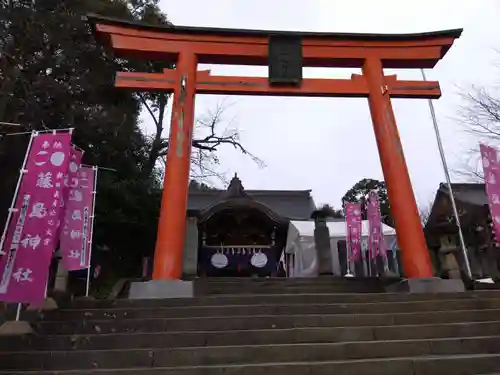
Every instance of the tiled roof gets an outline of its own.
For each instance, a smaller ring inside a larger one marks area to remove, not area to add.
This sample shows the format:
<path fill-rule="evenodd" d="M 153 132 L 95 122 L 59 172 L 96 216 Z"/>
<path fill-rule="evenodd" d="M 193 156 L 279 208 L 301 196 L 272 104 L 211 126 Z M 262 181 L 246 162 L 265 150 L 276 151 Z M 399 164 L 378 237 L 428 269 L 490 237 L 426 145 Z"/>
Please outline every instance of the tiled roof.
<path fill-rule="evenodd" d="M 456 200 L 458 200 L 464 203 L 481 206 L 488 204 L 488 199 L 485 190 L 485 185 L 482 183 L 452 183 L 452 189 Z M 440 190 L 445 193 L 449 193 L 448 192 L 447 184 L 441 182 L 440 186 Z"/>
<path fill-rule="evenodd" d="M 463 214 L 469 212 L 482 212 L 482 208 L 488 205 L 488 199 L 485 190 L 484 184 L 480 183 L 452 183 L 452 188 L 459 213 L 462 217 L 461 221 L 464 220 Z M 454 217 L 451 204 L 448 198 L 449 193 L 448 188 L 446 183 L 441 183 L 439 187 L 427 221 L 425 225 L 425 231 L 432 231 L 439 227 L 442 232 L 444 224 L 449 225 L 454 222 Z M 469 210 L 473 207 L 477 207 L 481 211 L 473 210 Z M 455 228 L 454 223 L 451 228 Z"/>
<path fill-rule="evenodd" d="M 317 209 L 309 190 L 244 190 L 248 195 L 255 200 L 267 206 L 278 214 L 291 220 L 305 220 L 310 219 L 312 212 Z M 205 190 L 203 191 L 190 191 L 188 195 L 188 211 L 201 211 L 224 197 L 225 190 Z"/>
<path fill-rule="evenodd" d="M 132 27 L 143 30 L 162 32 L 190 34 L 195 34 L 248 37 L 267 37 L 272 35 L 295 36 L 341 40 L 364 40 L 387 41 L 420 41 L 424 39 L 453 38 L 459 38 L 462 33 L 463 29 L 454 29 L 421 33 L 403 34 L 384 34 L 362 33 L 343 33 L 311 32 L 264 30 L 236 29 L 224 28 L 202 27 L 177 26 L 170 24 L 158 25 L 154 25 L 141 22 L 134 22 L 116 18 L 106 17 L 96 14 L 88 13 L 86 18 L 90 25 L 95 30 L 95 24 L 103 24 Z"/>

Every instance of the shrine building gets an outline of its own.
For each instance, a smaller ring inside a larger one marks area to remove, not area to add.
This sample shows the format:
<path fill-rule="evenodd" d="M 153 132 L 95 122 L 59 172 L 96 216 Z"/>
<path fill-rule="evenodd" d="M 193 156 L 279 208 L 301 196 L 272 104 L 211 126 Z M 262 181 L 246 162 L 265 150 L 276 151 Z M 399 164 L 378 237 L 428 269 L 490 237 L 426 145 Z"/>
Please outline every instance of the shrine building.
<path fill-rule="evenodd" d="M 188 277 L 198 276 L 202 277 L 267 276 L 276 276 L 286 243 L 288 228 L 290 220 L 309 220 L 316 208 L 310 190 L 245 190 L 239 178 L 235 175 L 226 190 L 210 190 L 190 189 L 188 196 L 187 224 L 183 257 L 183 276 Z"/>
<path fill-rule="evenodd" d="M 453 183 L 452 188 L 456 203 L 465 244 L 473 278 L 485 278 L 490 277 L 497 278 L 500 274 L 500 250 L 493 230 L 487 195 L 483 183 Z M 446 183 L 441 183 L 438 189 L 424 229 L 429 249 L 431 253 L 436 274 L 443 277 L 458 278 L 466 273 L 465 263 L 460 245 L 459 236 L 448 189 Z"/>
<path fill-rule="evenodd" d="M 315 233 L 318 223 L 318 210 L 311 195 L 311 190 L 245 190 L 240 179 L 235 175 L 226 190 L 217 190 L 191 185 L 188 195 L 187 221 L 182 263 L 182 275 L 184 279 L 196 277 L 315 277 L 323 271 L 335 276 L 343 276 L 347 270 L 345 222 L 343 218 L 325 218 L 327 231 L 321 235 Z M 396 244 L 395 229 L 383 224 L 384 235 L 388 250 L 386 268 L 396 275 L 401 273 L 401 258 Z M 370 262 L 368 258 L 368 221 L 363 220 L 362 255 L 364 267 L 357 276 L 363 277 L 370 276 Z"/>

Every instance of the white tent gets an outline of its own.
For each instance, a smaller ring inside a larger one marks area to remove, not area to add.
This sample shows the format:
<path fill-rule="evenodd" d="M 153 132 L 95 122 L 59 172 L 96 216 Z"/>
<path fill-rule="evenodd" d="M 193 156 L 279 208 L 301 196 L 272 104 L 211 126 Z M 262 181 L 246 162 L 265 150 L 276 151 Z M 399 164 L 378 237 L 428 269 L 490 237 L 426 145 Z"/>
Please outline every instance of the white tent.
<path fill-rule="evenodd" d="M 314 239 L 314 231 L 315 225 L 314 221 L 291 221 L 289 227 L 286 247 L 287 261 L 290 277 L 312 277 L 317 276 L 318 272 L 317 255 Z M 327 223 L 330 235 L 330 242 L 332 254 L 332 267 L 334 274 L 340 275 L 341 271 L 338 249 L 338 242 L 346 239 L 346 227 L 344 221 L 332 221 Z M 382 223 L 383 234 L 387 245 L 389 249 L 396 249 L 395 229 L 387 225 Z M 366 253 L 368 248 L 368 240 L 369 228 L 368 221 L 362 221 L 362 251 Z"/>
<path fill-rule="evenodd" d="M 346 235 L 346 226 L 345 221 L 329 221 L 326 223 L 330 233 L 330 238 L 338 238 L 345 239 Z M 314 221 L 310 220 L 308 221 L 291 221 L 291 224 L 297 228 L 300 236 L 314 236 L 314 231 L 315 225 Z M 395 229 L 383 223 L 382 222 L 382 227 L 384 236 L 395 236 Z M 368 236 L 369 232 L 369 225 L 367 219 L 362 222 L 362 236 Z"/>

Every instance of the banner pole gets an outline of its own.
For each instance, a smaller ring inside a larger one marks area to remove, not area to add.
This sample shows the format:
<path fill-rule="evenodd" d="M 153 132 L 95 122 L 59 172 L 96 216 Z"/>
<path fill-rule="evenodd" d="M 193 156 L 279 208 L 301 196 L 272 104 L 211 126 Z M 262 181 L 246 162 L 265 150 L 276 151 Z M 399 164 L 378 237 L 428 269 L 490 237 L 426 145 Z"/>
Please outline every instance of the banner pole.
<path fill-rule="evenodd" d="M 347 223 L 347 215 L 345 207 L 345 202 L 344 204 L 344 215 L 345 219 L 346 235 L 346 259 L 347 271 L 345 275 L 343 276 L 347 277 L 351 277 L 355 276 L 351 273 L 350 264 L 350 254 L 352 258 L 352 251 L 351 234 L 349 225 Z"/>
<path fill-rule="evenodd" d="M 387 273 L 390 271 L 389 263 L 389 259 L 388 252 L 389 251 L 386 240 L 384 232 L 384 224 L 381 218 L 381 228 L 380 239 L 381 247 L 382 245 L 385 250 L 384 259 L 384 272 Z"/>
<path fill-rule="evenodd" d="M 40 133 L 47 133 L 52 132 L 55 134 L 59 132 L 68 132 L 72 133 L 74 130 L 74 128 L 65 128 L 61 129 L 49 129 L 33 131 L 18 132 L 12 133 L 3 134 L 3 136 L 7 136 L 24 135 L 29 134 L 33 132 Z"/>
<path fill-rule="evenodd" d="M 92 247 L 94 230 L 95 212 L 95 205 L 96 199 L 97 187 L 98 167 L 94 166 L 92 168 L 94 172 L 94 184 L 92 193 L 93 195 L 91 222 L 89 244 L 89 264 L 87 270 L 86 289 L 85 296 L 88 297 L 90 290 L 91 267 Z"/>
<path fill-rule="evenodd" d="M 114 172 L 117 172 L 117 170 L 113 168 L 104 167 L 100 166 L 94 166 L 86 164 L 81 164 L 81 166 L 86 167 L 97 168 L 99 170 Z"/>
<path fill-rule="evenodd" d="M 395 271 L 396 275 L 401 276 L 400 273 L 398 261 L 397 254 L 398 249 L 395 246 L 394 249 L 392 251 L 392 256 L 394 264 Z"/>
<path fill-rule="evenodd" d="M 437 121 L 437 117 L 435 111 L 432 99 L 429 98 L 428 101 L 429 108 L 433 123 L 435 133 L 437 141 L 439 151 L 444 171 L 453 212 L 455 218 L 459 236 L 460 245 L 463 255 L 467 274 L 470 279 L 472 279 L 472 273 L 469 258 L 467 253 L 467 249 L 464 238 L 461 226 L 460 221 L 458 210 L 456 204 L 455 199 L 452 188 L 451 180 L 448 168 L 441 137 Z M 425 71 L 426 70 L 422 69 L 421 70 L 422 77 L 424 81 L 427 81 Z"/>
<path fill-rule="evenodd" d="M 15 321 L 18 322 L 20 321 L 22 307 L 22 303 L 18 303 L 17 306 Z"/>
<path fill-rule="evenodd" d="M 347 272 L 345 276 L 346 277 L 354 277 L 354 276 L 351 272 L 351 262 L 349 258 L 349 254 L 350 252 L 352 258 L 352 243 L 351 234 L 349 237 L 349 245 L 350 251 L 348 252 L 347 265 Z M 350 228 L 349 231 L 350 233 Z"/>
<path fill-rule="evenodd" d="M 25 155 L 20 171 L 19 176 L 10 207 L 8 210 L 8 214 L 0 241 L 0 255 L 4 255 L 7 253 L 3 249 L 6 236 L 10 222 L 12 218 L 12 213 L 13 215 L 15 205 L 25 170 L 29 154 L 30 153 L 34 137 L 39 133 L 34 131 L 31 134 L 30 138 Z"/>
<path fill-rule="evenodd" d="M 373 272 L 372 267 L 372 248 L 370 240 L 370 229 L 369 224 L 367 211 L 366 196 L 362 196 L 360 200 L 361 215 L 362 229 L 363 227 L 363 221 L 364 221 L 368 222 L 368 237 L 366 241 L 367 246 L 366 247 L 366 257 L 367 263 L 366 261 L 367 269 L 367 275 L 368 277 L 372 277 Z M 366 220 L 363 220 L 363 213 L 365 214 Z M 361 238 L 363 238 L 363 234 L 362 233 Z M 363 228 L 362 231 L 363 233 Z"/>
<path fill-rule="evenodd" d="M 10 126 L 17 127 L 21 127 L 24 126 L 19 123 L 6 122 L 0 121 L 0 126 Z"/>

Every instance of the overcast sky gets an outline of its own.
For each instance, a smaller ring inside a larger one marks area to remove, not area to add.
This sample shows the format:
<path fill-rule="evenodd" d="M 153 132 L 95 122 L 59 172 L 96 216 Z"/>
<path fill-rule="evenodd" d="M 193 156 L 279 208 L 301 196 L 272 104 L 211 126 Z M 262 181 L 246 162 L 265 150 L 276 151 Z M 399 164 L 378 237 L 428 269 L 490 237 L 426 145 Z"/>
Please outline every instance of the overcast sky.
<path fill-rule="evenodd" d="M 500 47 L 500 0 L 376 0 L 211 0 L 161 0 L 161 8 L 175 25 L 240 28 L 333 32 L 408 33 L 463 28 L 464 33 L 437 67 L 428 73 L 428 79 L 440 80 L 443 96 L 435 104 L 447 158 L 452 167 L 458 166 L 465 152 L 473 142 L 465 137 L 453 118 L 460 104 L 459 87 L 468 89 L 471 84 L 488 85 L 498 81 L 499 69 L 492 66 L 500 57 L 493 49 Z M 311 189 L 316 203 L 329 203 L 338 207 L 342 196 L 353 184 L 363 178 L 383 179 L 370 116 L 366 99 L 253 97 L 241 96 L 227 99 L 233 104 L 226 113 L 226 121 L 233 121 L 240 131 L 242 143 L 251 151 L 264 160 L 267 166 L 261 169 L 248 158 L 229 147 L 220 152 L 222 163 L 220 170 L 230 176 L 237 171 L 246 189 Z M 444 176 L 426 100 L 399 99 L 392 100 L 416 197 L 422 206 L 428 204 Z M 211 74 L 267 76 L 267 67 L 250 67 L 213 66 Z M 347 78 L 357 70 L 345 69 L 315 69 L 305 68 L 304 77 Z M 196 114 L 202 115 L 217 105 L 224 97 L 198 95 L 196 102 Z M 420 71 L 398 71 L 398 77 L 421 80 Z"/>

